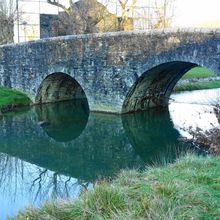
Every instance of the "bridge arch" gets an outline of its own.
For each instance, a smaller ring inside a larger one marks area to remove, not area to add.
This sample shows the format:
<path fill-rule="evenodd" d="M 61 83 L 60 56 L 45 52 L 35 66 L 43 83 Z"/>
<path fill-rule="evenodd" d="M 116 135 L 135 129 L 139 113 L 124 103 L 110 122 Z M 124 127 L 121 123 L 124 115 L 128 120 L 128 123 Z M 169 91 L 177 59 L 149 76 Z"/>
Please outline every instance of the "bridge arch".
<path fill-rule="evenodd" d="M 62 72 L 56 72 L 47 76 L 41 83 L 38 89 L 35 101 L 36 104 L 51 103 L 63 101 L 73 100 L 80 99 L 87 99 L 86 95 L 83 89 L 79 83 L 72 77 L 69 75 Z"/>
<path fill-rule="evenodd" d="M 172 61 L 174 62 L 169 62 L 161 64 L 143 73 L 136 81 L 130 89 L 123 103 L 122 109 L 122 113 L 134 112 L 139 111 L 143 111 L 152 108 L 162 106 L 167 106 L 169 101 L 170 96 L 174 87 L 181 77 L 187 72 L 198 65 L 194 63 L 178 61 Z"/>

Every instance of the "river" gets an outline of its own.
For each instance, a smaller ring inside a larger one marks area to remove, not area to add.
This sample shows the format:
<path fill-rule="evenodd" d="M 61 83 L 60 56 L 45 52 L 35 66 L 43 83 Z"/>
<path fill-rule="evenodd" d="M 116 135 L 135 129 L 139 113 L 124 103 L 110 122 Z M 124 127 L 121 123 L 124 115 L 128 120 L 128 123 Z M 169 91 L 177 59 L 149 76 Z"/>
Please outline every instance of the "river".
<path fill-rule="evenodd" d="M 69 198 L 76 198 L 83 190 L 92 188 L 94 182 L 98 179 L 114 177 L 121 169 L 143 169 L 146 165 L 161 164 L 174 161 L 180 155 L 190 150 L 201 151 L 180 141 L 181 137 L 189 137 L 188 128 L 194 129 L 199 128 L 205 130 L 219 125 L 211 107 L 220 97 L 220 89 L 183 92 L 171 96 L 169 108 L 119 116 L 118 115 L 95 113 L 89 112 L 86 100 L 80 101 L 50 104 L 23 109 L 8 113 L 0 118 L 0 205 L 0 219 L 5 219 L 9 215 L 14 215 L 21 209 L 31 205 L 38 206 L 47 200 Z"/>

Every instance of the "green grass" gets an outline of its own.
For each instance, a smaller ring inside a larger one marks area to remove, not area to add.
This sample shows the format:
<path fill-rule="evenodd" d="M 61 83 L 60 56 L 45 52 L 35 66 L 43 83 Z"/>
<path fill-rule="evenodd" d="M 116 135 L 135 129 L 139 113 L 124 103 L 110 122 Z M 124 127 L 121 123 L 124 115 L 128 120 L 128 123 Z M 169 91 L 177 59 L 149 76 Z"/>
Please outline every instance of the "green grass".
<path fill-rule="evenodd" d="M 11 105 L 21 106 L 28 105 L 32 102 L 31 101 L 29 97 L 23 93 L 19 91 L 12 89 L 4 87 L 0 87 L 0 107 Z"/>
<path fill-rule="evenodd" d="M 173 91 L 175 92 L 182 91 L 190 91 L 194 90 L 209 89 L 220 88 L 220 80 L 211 80 L 213 81 L 201 82 L 190 83 L 182 84 L 178 84 L 174 87 Z"/>
<path fill-rule="evenodd" d="M 200 67 L 195 67 L 186 73 L 181 79 L 195 79 L 195 82 L 185 83 L 183 84 L 179 83 L 175 86 L 173 90 L 174 92 L 183 91 L 188 91 L 204 89 L 209 89 L 220 88 L 220 80 L 215 80 L 203 82 L 199 82 L 199 79 L 211 77 L 215 77 L 217 75 L 210 70 L 206 68 Z"/>
<path fill-rule="evenodd" d="M 200 78 L 215 77 L 217 75 L 210 70 L 206 68 L 202 67 L 196 67 L 194 68 L 193 68 L 190 70 L 184 75 L 183 75 L 182 79 L 190 79 L 195 78 L 199 79 Z"/>
<path fill-rule="evenodd" d="M 220 157 L 209 156 L 207 157 L 201 157 L 193 155 L 188 155 L 178 160 L 173 164 L 158 168 L 154 167 L 149 168 L 142 172 L 131 170 L 121 172 L 117 178 L 110 183 L 104 182 L 95 186 L 93 190 L 82 194 L 76 201 L 56 202 L 45 203 L 41 208 L 28 208 L 21 212 L 13 219 L 26 220 L 42 220 L 50 219 L 63 220 L 74 219 L 78 220 L 87 219 L 94 219 L 101 220 L 112 219 L 116 220 L 129 219 L 147 219 L 158 220 L 171 219 L 179 220 L 198 219 L 217 220 L 220 216 Z"/>

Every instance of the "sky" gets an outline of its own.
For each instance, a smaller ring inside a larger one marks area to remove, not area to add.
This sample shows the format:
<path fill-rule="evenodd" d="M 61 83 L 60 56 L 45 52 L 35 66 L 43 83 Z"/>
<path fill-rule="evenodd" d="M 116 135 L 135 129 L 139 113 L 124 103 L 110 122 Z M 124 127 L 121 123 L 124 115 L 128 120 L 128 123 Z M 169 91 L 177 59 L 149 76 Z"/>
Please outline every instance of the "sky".
<path fill-rule="evenodd" d="M 173 21 L 173 26 L 193 27 L 194 26 L 216 26 L 220 27 L 220 0 L 176 0 L 175 6 L 175 15 Z M 146 0 L 141 0 L 144 1 Z"/>

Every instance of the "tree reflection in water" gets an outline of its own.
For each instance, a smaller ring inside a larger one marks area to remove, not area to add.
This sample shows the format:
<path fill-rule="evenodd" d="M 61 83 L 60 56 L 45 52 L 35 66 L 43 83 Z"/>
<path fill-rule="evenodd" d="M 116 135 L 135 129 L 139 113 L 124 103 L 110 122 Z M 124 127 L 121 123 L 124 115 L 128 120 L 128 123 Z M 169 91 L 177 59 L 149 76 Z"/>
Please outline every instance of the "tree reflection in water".
<path fill-rule="evenodd" d="M 48 199 L 61 198 L 77 197 L 80 192 L 87 189 L 93 185 L 88 182 L 84 182 L 73 177 L 66 176 L 58 173 L 29 163 L 14 157 L 9 156 L 5 154 L 1 153 L 0 156 L 0 190 L 1 194 L 3 194 L 6 199 L 10 198 L 10 202 L 11 201 L 17 202 L 21 197 L 27 197 L 30 203 L 34 203 L 38 204 Z"/>

